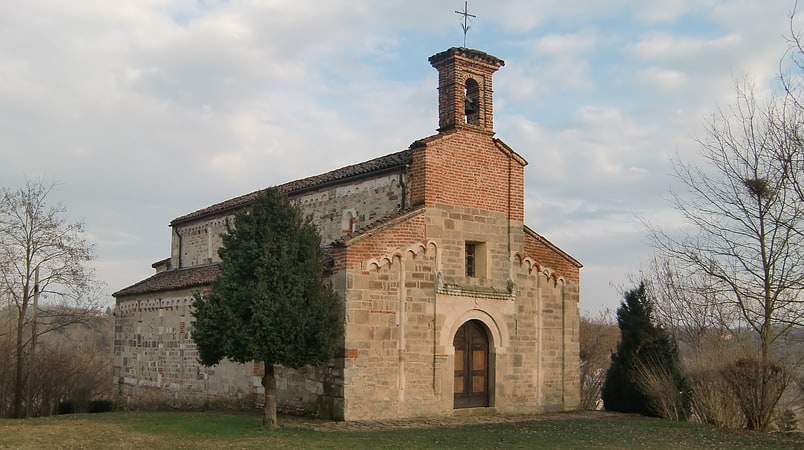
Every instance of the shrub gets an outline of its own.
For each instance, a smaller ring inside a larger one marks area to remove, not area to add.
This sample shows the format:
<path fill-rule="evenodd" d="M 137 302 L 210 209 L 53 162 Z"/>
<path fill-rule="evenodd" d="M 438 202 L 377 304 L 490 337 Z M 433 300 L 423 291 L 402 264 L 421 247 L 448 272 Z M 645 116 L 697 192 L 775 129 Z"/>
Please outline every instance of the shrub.
<path fill-rule="evenodd" d="M 795 413 L 792 409 L 786 408 L 782 413 L 776 420 L 777 428 L 782 432 L 787 433 L 791 433 L 797 430 L 798 424 L 798 420 Z"/>
<path fill-rule="evenodd" d="M 636 362 L 634 369 L 634 381 L 644 395 L 651 410 L 663 418 L 675 420 L 686 420 L 689 415 L 690 393 L 685 380 L 679 376 L 678 369 L 667 362 L 654 356 L 650 356 Z"/>
<path fill-rule="evenodd" d="M 782 365 L 774 362 L 763 362 L 753 358 L 742 358 L 723 368 L 720 372 L 724 380 L 734 394 L 740 409 L 745 417 L 747 429 L 766 431 L 771 424 L 778 403 L 792 379 L 790 372 Z"/>
<path fill-rule="evenodd" d="M 94 413 L 107 412 L 112 411 L 113 407 L 112 401 L 108 400 L 93 400 L 88 403 L 87 412 L 90 413 Z"/>
<path fill-rule="evenodd" d="M 30 372 L 27 382 L 30 387 L 30 404 L 24 404 L 24 409 L 29 416 L 34 417 L 55 414 L 66 414 L 87 411 L 89 400 L 93 398 L 107 398 L 111 396 L 112 360 L 109 344 L 113 335 L 113 323 L 110 317 L 99 317 L 96 324 L 89 326 L 69 325 L 56 332 L 43 335 L 38 342 L 35 355 L 29 363 Z M 13 402 L 15 382 L 13 370 L 9 370 L 9 365 L 0 364 L 0 417 L 14 414 Z M 0 341 L 0 361 L 11 357 L 13 344 L 3 337 Z M 5 326 L 6 320 L 0 320 L 0 337 L 9 330 Z M 0 319 L 4 319 L 2 309 L 0 307 Z"/>
<path fill-rule="evenodd" d="M 691 404 L 694 417 L 700 422 L 710 424 L 729 429 L 741 429 L 745 427 L 745 420 L 734 393 L 724 381 L 720 373 L 720 366 L 713 367 L 703 367 L 690 372 L 688 376 L 692 393 Z"/>
<path fill-rule="evenodd" d="M 75 406 L 72 400 L 66 400 L 59 403 L 56 409 L 55 415 L 71 414 L 75 413 Z"/>

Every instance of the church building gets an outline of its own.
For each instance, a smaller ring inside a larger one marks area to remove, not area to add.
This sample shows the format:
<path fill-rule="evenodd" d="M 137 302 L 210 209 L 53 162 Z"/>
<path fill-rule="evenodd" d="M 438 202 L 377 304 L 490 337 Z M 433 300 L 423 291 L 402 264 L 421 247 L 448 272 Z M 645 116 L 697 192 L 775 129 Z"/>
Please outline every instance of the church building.
<path fill-rule="evenodd" d="M 467 408 L 482 408 L 491 413 L 517 414 L 578 409 L 580 401 L 579 362 L 579 262 L 524 224 L 524 158 L 495 136 L 493 124 L 492 76 L 505 62 L 487 53 L 467 48 L 451 48 L 428 58 L 438 73 L 438 133 L 412 142 L 408 149 L 278 186 L 306 213 L 313 216 L 329 259 L 324 269 L 333 288 L 345 302 L 345 333 L 340 351 L 327 367 L 276 368 L 279 410 L 344 420 L 450 415 Z M 262 365 L 225 362 L 209 368 L 199 364 L 193 339 L 192 295 L 207 290 L 219 272 L 218 250 L 228 221 L 258 195 L 259 190 L 176 218 L 170 224 L 172 239 L 170 257 L 153 264 L 156 274 L 115 293 L 114 386 L 117 404 L 125 408 L 255 408 L 262 402 Z"/>

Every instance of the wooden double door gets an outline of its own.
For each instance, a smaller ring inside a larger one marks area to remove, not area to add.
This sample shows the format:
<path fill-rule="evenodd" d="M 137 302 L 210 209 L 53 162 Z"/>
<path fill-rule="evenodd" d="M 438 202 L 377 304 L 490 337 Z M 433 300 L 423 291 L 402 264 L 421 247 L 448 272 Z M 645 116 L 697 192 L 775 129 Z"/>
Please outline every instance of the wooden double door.
<path fill-rule="evenodd" d="M 489 340 L 484 326 L 480 321 L 472 320 L 463 324 L 456 333 L 453 344 L 455 350 L 454 357 L 454 408 L 481 407 L 489 406 Z"/>

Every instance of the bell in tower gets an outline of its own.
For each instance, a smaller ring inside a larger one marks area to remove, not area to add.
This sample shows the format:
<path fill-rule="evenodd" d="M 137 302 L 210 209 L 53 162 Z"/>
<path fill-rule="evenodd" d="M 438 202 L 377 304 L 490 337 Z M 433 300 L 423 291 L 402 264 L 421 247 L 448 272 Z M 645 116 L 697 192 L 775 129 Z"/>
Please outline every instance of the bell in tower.
<path fill-rule="evenodd" d="M 464 96 L 465 94 L 464 107 L 465 123 L 475 125 L 479 125 L 479 85 L 474 79 L 468 78 L 465 83 Z"/>

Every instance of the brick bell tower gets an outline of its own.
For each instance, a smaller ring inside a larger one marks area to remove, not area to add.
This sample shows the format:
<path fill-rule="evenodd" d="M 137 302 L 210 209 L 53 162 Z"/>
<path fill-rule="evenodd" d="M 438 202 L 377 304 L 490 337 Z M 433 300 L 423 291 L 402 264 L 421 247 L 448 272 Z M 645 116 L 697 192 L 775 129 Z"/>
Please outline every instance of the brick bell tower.
<path fill-rule="evenodd" d="M 454 47 L 429 57 L 429 63 L 439 71 L 438 89 L 439 93 L 439 133 L 458 127 L 481 130 L 493 135 L 492 74 L 504 65 L 504 61 L 481 51 L 464 48 Z"/>

